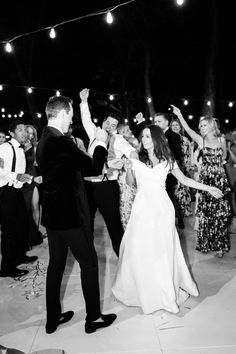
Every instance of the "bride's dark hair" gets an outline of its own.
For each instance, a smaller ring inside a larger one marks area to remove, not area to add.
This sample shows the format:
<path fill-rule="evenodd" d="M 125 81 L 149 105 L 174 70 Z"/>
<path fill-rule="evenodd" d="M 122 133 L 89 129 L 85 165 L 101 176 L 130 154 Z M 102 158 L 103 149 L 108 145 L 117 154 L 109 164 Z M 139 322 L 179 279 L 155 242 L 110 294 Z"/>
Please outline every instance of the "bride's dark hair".
<path fill-rule="evenodd" d="M 140 150 L 139 155 L 140 160 L 146 164 L 150 163 L 147 150 L 144 149 L 142 142 L 142 138 L 144 129 L 149 128 L 152 139 L 154 147 L 154 153 L 160 162 L 163 161 L 168 161 L 166 162 L 170 164 L 172 170 L 173 166 L 174 160 L 174 158 L 172 153 L 168 145 L 165 135 L 160 127 L 155 125 L 150 125 L 143 129 L 143 130 L 140 136 L 141 146 Z"/>

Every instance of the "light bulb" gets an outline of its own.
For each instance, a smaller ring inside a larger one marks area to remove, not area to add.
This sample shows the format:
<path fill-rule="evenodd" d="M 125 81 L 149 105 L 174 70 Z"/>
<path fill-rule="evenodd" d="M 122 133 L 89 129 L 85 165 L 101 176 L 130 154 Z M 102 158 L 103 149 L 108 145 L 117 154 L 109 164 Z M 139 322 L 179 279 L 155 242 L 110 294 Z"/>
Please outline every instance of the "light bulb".
<path fill-rule="evenodd" d="M 148 104 L 149 103 L 153 102 L 152 101 L 152 100 L 149 96 L 147 99 Z"/>
<path fill-rule="evenodd" d="M 184 2 L 184 0 L 177 0 L 176 2 L 178 6 L 182 6 Z"/>
<path fill-rule="evenodd" d="M 184 100 L 184 105 L 188 105 L 189 101 L 188 103 L 188 100 Z"/>
<path fill-rule="evenodd" d="M 13 49 L 11 44 L 10 43 L 11 42 L 6 43 L 5 48 L 5 49 L 8 53 L 12 52 Z"/>
<path fill-rule="evenodd" d="M 54 28 L 51 28 L 50 31 L 50 35 L 49 33 L 50 37 L 50 38 L 54 39 L 56 37 L 56 33 Z"/>
<path fill-rule="evenodd" d="M 33 91 L 31 87 L 30 86 L 27 90 L 27 91 L 30 95 Z"/>
<path fill-rule="evenodd" d="M 114 100 L 114 96 L 112 95 L 110 95 L 109 98 L 109 100 L 112 100 L 110 101 Z"/>
<path fill-rule="evenodd" d="M 229 107 L 233 107 L 233 102 L 229 102 L 228 105 Z"/>
<path fill-rule="evenodd" d="M 58 89 L 56 92 L 56 96 L 60 96 L 60 91 Z"/>
<path fill-rule="evenodd" d="M 0 91 L 4 90 L 3 89 L 3 86 L 1 84 L 0 86 Z"/>
<path fill-rule="evenodd" d="M 106 16 L 106 20 L 108 24 L 114 23 L 113 22 L 113 17 L 110 11 L 108 11 Z"/>

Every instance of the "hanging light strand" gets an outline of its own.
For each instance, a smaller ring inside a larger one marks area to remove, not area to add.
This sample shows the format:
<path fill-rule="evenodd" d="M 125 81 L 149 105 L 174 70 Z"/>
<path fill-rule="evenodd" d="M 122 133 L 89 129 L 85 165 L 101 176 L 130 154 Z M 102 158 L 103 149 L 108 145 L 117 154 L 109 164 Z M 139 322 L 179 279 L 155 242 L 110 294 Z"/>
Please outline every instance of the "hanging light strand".
<path fill-rule="evenodd" d="M 102 15 L 103 14 L 107 14 L 107 12 L 111 12 L 110 13 L 116 9 L 122 6 L 124 6 L 137 0 L 130 0 L 123 3 L 117 5 L 111 8 L 111 7 L 95 12 L 91 13 L 81 16 L 68 20 L 66 20 L 57 24 L 48 26 L 43 28 L 38 29 L 30 32 L 26 32 L 26 33 L 15 36 L 9 39 L 0 41 L 0 43 L 6 44 L 10 43 L 9 44 L 19 38 L 25 37 L 30 35 L 33 34 L 41 32 L 47 30 L 51 30 L 53 27 L 54 31 L 56 27 L 61 26 L 68 23 L 78 21 L 78 20 L 94 16 Z"/>

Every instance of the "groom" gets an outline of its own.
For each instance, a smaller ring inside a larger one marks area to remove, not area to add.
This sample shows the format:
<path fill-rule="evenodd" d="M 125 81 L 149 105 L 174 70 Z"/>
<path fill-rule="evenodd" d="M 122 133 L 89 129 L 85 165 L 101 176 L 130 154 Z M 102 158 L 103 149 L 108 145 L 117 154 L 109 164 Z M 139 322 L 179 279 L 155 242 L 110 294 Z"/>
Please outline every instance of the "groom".
<path fill-rule="evenodd" d="M 92 158 L 80 150 L 68 136 L 63 134 L 67 132 L 73 116 L 72 100 L 63 96 L 55 96 L 50 98 L 46 106 L 46 113 L 48 121 L 37 147 L 36 157 L 43 180 L 43 184 L 42 223 L 47 230 L 49 249 L 49 263 L 47 271 L 46 288 L 46 305 L 47 317 L 46 330 L 48 334 L 55 332 L 58 326 L 69 321 L 74 315 L 73 311 L 62 312 L 60 300 L 60 290 L 62 278 L 66 263 L 68 248 L 70 248 L 75 258 L 79 262 L 81 270 L 81 282 L 87 312 L 85 327 L 86 334 L 94 332 L 99 328 L 109 326 L 116 318 L 116 314 L 101 314 L 100 307 L 100 301 L 97 258 L 89 223 L 89 212 L 82 174 L 91 175 L 97 175 L 101 173 L 107 153 L 105 142 L 108 134 L 102 129 L 97 129 L 96 136 L 98 143 L 93 154 Z"/>

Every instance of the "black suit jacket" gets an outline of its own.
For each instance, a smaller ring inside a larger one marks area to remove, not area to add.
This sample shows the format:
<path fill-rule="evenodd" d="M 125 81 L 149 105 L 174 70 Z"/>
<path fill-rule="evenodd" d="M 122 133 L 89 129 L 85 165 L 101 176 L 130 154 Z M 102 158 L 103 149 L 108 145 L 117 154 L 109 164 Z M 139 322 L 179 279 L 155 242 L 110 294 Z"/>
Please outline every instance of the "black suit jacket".
<path fill-rule="evenodd" d="M 182 160 L 182 154 L 181 143 L 181 139 L 180 135 L 174 132 L 169 128 L 168 129 L 165 133 L 165 135 L 168 141 L 168 144 L 174 156 L 174 157 L 178 164 L 181 164 Z"/>
<path fill-rule="evenodd" d="M 132 131 L 134 135 L 138 140 L 140 136 L 140 135 L 143 130 L 147 125 L 146 121 L 144 121 L 140 123 L 135 125 L 133 130 Z"/>
<path fill-rule="evenodd" d="M 57 230 L 70 229 L 79 227 L 89 222 L 89 212 L 86 193 L 84 188 L 83 179 L 83 175 L 92 176 L 101 174 L 107 153 L 107 150 L 101 146 L 97 146 L 95 150 L 92 158 L 80 151 L 71 139 L 61 133 L 58 129 L 51 127 L 45 127 L 37 147 L 36 158 L 43 180 L 42 224 L 47 228 Z"/>

